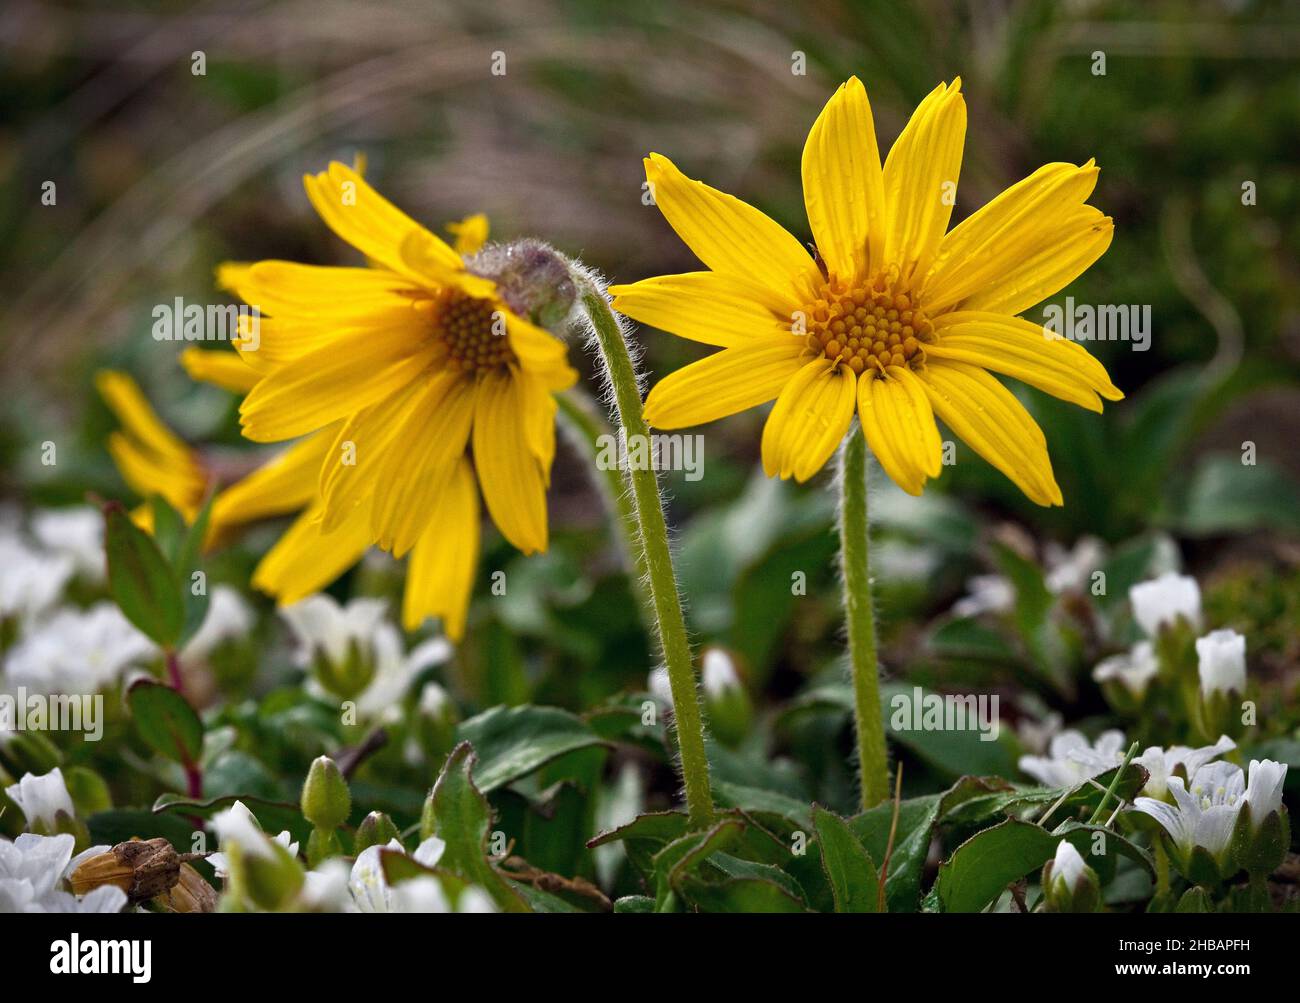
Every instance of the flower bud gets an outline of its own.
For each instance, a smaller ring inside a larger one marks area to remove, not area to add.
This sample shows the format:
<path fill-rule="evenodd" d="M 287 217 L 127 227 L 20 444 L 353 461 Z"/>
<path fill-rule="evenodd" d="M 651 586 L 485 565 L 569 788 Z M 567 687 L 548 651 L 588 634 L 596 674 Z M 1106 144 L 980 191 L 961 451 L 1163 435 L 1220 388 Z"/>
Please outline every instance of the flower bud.
<path fill-rule="evenodd" d="M 1194 578 L 1173 573 L 1166 573 L 1152 580 L 1140 583 L 1131 587 L 1129 594 L 1135 618 L 1145 633 L 1152 638 L 1157 637 L 1163 627 L 1174 627 L 1180 619 L 1185 620 L 1193 627 L 1199 629 L 1201 621 L 1201 599 L 1199 587 Z"/>
<path fill-rule="evenodd" d="M 374 659 L 356 638 L 350 638 L 347 644 L 345 656 L 336 659 L 323 649 L 317 649 L 312 653 L 311 670 L 314 677 L 327 691 L 342 700 L 352 700 L 365 691 L 372 681 L 376 670 Z"/>
<path fill-rule="evenodd" d="M 1281 799 L 1288 766 L 1269 760 L 1252 760 L 1249 765 L 1248 781 L 1233 835 L 1233 845 L 1236 858 L 1240 865 L 1254 876 L 1264 877 L 1272 873 L 1282 863 L 1290 844 L 1289 814 Z"/>
<path fill-rule="evenodd" d="M 336 764 L 329 757 L 321 756 L 313 762 L 302 790 L 301 809 L 304 816 L 315 828 L 330 831 L 336 829 L 344 823 L 350 814 L 351 805 L 349 788 Z"/>
<path fill-rule="evenodd" d="M 214 816 L 212 823 L 220 837 L 227 870 L 227 895 L 222 902 L 223 908 L 238 910 L 252 906 L 271 911 L 281 908 L 298 894 L 304 882 L 304 871 L 289 849 L 268 838 L 247 810 L 241 811 L 233 808 Z"/>
<path fill-rule="evenodd" d="M 524 239 L 509 243 L 489 245 L 465 263 L 471 273 L 493 280 L 497 285 L 498 294 L 513 313 L 551 330 L 561 327 L 576 300 L 577 290 L 567 260 L 546 243 L 533 239 Z"/>
<path fill-rule="evenodd" d="M 391 840 L 400 840 L 400 833 L 390 817 L 383 812 L 373 811 L 365 817 L 357 830 L 353 850 L 353 855 L 358 855 L 370 846 L 377 845 L 385 845 Z"/>
<path fill-rule="evenodd" d="M 1246 683 L 1246 642 L 1244 636 L 1231 629 L 1219 629 L 1196 640 L 1195 644 L 1198 660 L 1198 670 L 1202 695 L 1207 699 L 1218 693 L 1227 694 L 1244 692 Z"/>
<path fill-rule="evenodd" d="M 1048 911 L 1061 913 L 1074 912 L 1090 913 L 1101 911 L 1100 885 L 1096 872 L 1088 866 L 1073 845 L 1063 839 L 1058 845 L 1054 859 L 1045 865 L 1042 876 L 1045 904 Z"/>
<path fill-rule="evenodd" d="M 705 649 L 702 660 L 702 682 L 706 707 L 711 730 L 723 744 L 734 746 L 739 744 L 748 733 L 752 719 L 752 704 L 740 678 L 731 654 L 719 646 Z"/>

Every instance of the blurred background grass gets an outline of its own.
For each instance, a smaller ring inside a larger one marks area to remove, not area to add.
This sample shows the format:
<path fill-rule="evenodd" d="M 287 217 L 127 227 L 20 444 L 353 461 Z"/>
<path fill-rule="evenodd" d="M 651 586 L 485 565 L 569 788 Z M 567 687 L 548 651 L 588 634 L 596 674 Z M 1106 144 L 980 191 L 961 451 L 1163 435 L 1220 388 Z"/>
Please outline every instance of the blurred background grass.
<path fill-rule="evenodd" d="M 962 75 L 970 119 L 954 223 L 1044 162 L 1096 158 L 1103 171 L 1093 202 L 1117 220 L 1111 251 L 1067 291 L 1079 302 L 1151 305 L 1152 346 L 1092 345 L 1128 398 L 1099 417 L 1017 388 L 1045 428 L 1067 505 L 1037 510 L 965 447 L 926 499 L 910 503 L 882 485 L 876 502 L 888 665 L 907 661 L 915 623 L 945 609 L 989 558 L 989 540 L 1011 540 L 1031 556 L 1089 533 L 1115 544 L 1164 533 L 1181 543 L 1194 568 L 1222 575 L 1261 626 L 1299 623 L 1300 305 L 1297 291 L 1300 220 L 1300 7 L 1288 2 L 927 2 L 762 3 L 426 2 L 12 3 L 0 21 L 0 220 L 3 496 L 47 505 L 125 492 L 101 445 L 111 423 L 89 388 L 93 370 L 109 363 L 134 372 L 168 420 L 193 441 L 240 444 L 230 395 L 190 383 L 175 361 L 181 347 L 149 337 L 155 303 L 218 301 L 212 270 L 220 260 L 273 257 L 321 263 L 354 261 L 308 207 L 300 175 L 364 151 L 376 187 L 431 228 L 480 210 L 491 215 L 494 239 L 539 235 L 620 281 L 697 267 L 656 210 L 641 203 L 644 153 L 667 153 L 685 172 L 755 204 L 807 240 L 797 164 L 806 131 L 838 82 L 855 73 L 867 84 L 884 150 L 936 82 Z M 706 477 L 668 476 L 693 622 L 702 637 L 732 645 L 755 680 L 787 695 L 838 650 L 829 492 L 768 483 L 753 475 L 763 414 L 757 411 L 706 427 Z M 484 566 L 518 569 L 510 602 L 478 610 L 468 672 L 481 702 L 538 698 L 579 706 L 643 674 L 646 652 L 625 578 L 595 540 L 606 524 L 584 468 L 560 456 L 552 502 L 557 546 L 531 563 L 490 542 Z M 643 329 L 647 367 L 656 378 L 703 354 L 701 347 Z M 791 569 L 809 571 L 808 601 L 788 596 Z M 1290 625 L 1273 640 L 1279 658 L 1295 667 Z M 58 465 L 41 466 L 39 443 L 58 443 Z M 270 537 L 253 535 L 243 559 L 249 566 Z M 1245 440 L 1257 444 L 1258 466 L 1240 464 Z M 57 183 L 57 205 L 41 205 L 43 182 Z M 604 670 L 586 675 L 557 671 L 577 662 Z M 1257 186 L 1257 205 L 1241 204 L 1246 181 Z M 495 52 L 505 53 L 506 74 L 491 74 Z M 192 73 L 194 52 L 205 54 L 206 74 Z"/>

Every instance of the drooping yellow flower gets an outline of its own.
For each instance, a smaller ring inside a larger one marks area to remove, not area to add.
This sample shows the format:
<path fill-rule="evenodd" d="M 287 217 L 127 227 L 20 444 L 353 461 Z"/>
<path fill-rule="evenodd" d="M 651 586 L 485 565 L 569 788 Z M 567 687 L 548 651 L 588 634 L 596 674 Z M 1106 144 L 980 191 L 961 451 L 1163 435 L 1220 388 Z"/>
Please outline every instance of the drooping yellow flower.
<path fill-rule="evenodd" d="M 659 428 L 677 428 L 704 423 L 776 399 L 761 440 L 767 475 L 806 481 L 821 469 L 848 431 L 855 411 L 872 451 L 891 478 L 912 495 L 941 470 L 941 449 L 936 416 L 1039 505 L 1062 504 L 1042 431 L 1021 404 L 991 373 L 1006 375 L 1094 411 L 1123 395 L 1085 349 L 1017 315 L 1070 283 L 1108 249 L 1113 220 L 1086 203 L 1098 177 L 1094 164 L 1049 163 L 947 232 L 965 140 L 966 114 L 959 81 L 937 87 L 921 103 L 881 166 L 868 99 L 863 85 L 853 77 L 829 100 L 808 136 L 801 161 L 805 204 L 818 256 L 757 209 L 683 175 L 668 159 L 652 153 L 646 162 L 648 180 L 663 216 L 709 270 L 655 278 L 611 289 L 616 309 L 637 320 L 723 350 L 667 376 L 649 393 L 644 416 Z"/>
<path fill-rule="evenodd" d="M 294 513 L 299 515 L 255 569 L 251 584 L 288 605 L 324 588 L 361 559 L 369 547 L 367 515 L 363 510 L 331 534 L 320 530 L 319 471 L 338 429 L 330 428 L 300 440 L 218 491 L 213 500 L 204 546 L 209 551 L 226 543 L 237 528 L 256 521 Z M 161 495 L 192 524 L 210 487 L 231 479 L 209 456 L 185 443 L 160 419 L 130 375 L 104 370 L 95 377 L 100 392 L 125 429 L 110 436 L 109 449 L 128 486 L 143 498 Z M 191 348 L 182 353 L 181 363 L 192 377 L 240 393 L 248 391 L 258 375 L 233 352 Z M 428 615 L 444 616 L 444 630 L 456 639 L 461 635 L 469 597 L 468 585 L 449 608 Z M 407 581 L 404 609 L 414 608 L 427 588 L 412 575 Z M 146 503 L 132 512 L 133 518 L 145 531 L 153 532 L 153 509 Z"/>
<path fill-rule="evenodd" d="M 124 428 L 111 434 L 107 445 L 115 463 L 130 488 L 144 499 L 160 495 L 190 524 L 197 518 L 209 490 L 233 479 L 227 471 L 220 470 L 212 457 L 186 443 L 161 420 L 132 377 L 120 371 L 102 370 L 94 378 L 100 394 Z M 227 538 L 234 526 L 307 507 L 315 497 L 318 468 L 330 439 L 314 436 L 295 444 L 246 476 L 237 479 L 214 497 L 204 547 L 209 550 Z M 233 353 L 189 348 L 182 355 L 183 366 L 196 378 L 237 391 L 248 390 L 254 373 Z M 145 530 L 152 531 L 153 511 L 146 503 L 133 512 L 133 517 Z M 317 559 L 327 564 L 334 555 L 321 551 Z"/>
<path fill-rule="evenodd" d="M 554 450 L 555 394 L 576 381 L 564 343 L 523 315 L 529 305 L 513 299 L 506 286 L 467 267 L 467 258 L 378 195 L 356 172 L 335 161 L 326 172 L 304 178 L 309 199 L 329 227 L 368 258 L 369 267 L 324 267 L 272 261 L 223 268 L 220 280 L 261 315 L 246 320 L 240 354 L 260 376 L 240 408 L 244 435 L 257 442 L 280 441 L 332 429 L 318 472 L 318 497 L 258 570 L 254 583 L 280 597 L 298 593 L 321 546 L 342 550 L 374 543 L 398 556 L 412 553 L 403 617 L 408 628 L 435 614 L 454 638 L 462 630 L 479 547 L 479 492 L 501 534 L 525 554 L 547 549 L 546 493 Z M 486 218 L 459 223 L 458 245 L 469 255 L 487 235 Z"/>
<path fill-rule="evenodd" d="M 95 384 L 103 400 L 123 427 L 109 435 L 107 448 L 123 479 L 131 489 L 143 498 L 159 495 L 188 522 L 193 522 L 202 507 L 211 477 L 197 453 L 163 423 L 134 380 L 127 374 L 112 369 L 96 373 Z M 134 520 L 147 530 L 152 531 L 152 510 L 145 506 L 133 513 Z"/>

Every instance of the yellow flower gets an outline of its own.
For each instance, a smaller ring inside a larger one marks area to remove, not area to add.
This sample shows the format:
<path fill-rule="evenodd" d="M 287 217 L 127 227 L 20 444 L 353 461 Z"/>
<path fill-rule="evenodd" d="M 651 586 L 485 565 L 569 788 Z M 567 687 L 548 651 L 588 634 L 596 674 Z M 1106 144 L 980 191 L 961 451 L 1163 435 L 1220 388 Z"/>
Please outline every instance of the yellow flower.
<path fill-rule="evenodd" d="M 104 370 L 96 374 L 95 381 L 99 393 L 123 428 L 110 435 L 107 445 L 110 454 L 127 485 L 141 497 L 161 496 L 189 522 L 193 522 L 202 507 L 209 482 L 209 474 L 198 454 L 164 424 L 130 375 L 112 370 Z M 147 530 L 152 530 L 152 510 L 144 505 L 132 517 Z"/>
<path fill-rule="evenodd" d="M 616 309 L 640 321 L 723 350 L 667 376 L 649 394 L 644 415 L 653 426 L 675 428 L 704 423 L 776 399 L 762 435 L 762 461 L 768 475 L 805 481 L 820 470 L 847 432 L 856 411 L 868 443 L 888 475 L 912 495 L 940 471 L 941 451 L 936 416 L 1039 505 L 1062 504 L 1042 431 L 991 370 L 1100 413 L 1101 399 L 1122 399 L 1103 367 L 1076 343 L 1056 338 L 1017 315 L 1064 287 L 1103 254 L 1112 238 L 1113 221 L 1088 204 L 1099 171 L 1094 165 L 1046 164 L 948 232 L 967 119 L 959 81 L 936 87 L 919 106 L 881 166 L 866 89 L 853 77 L 828 102 L 808 136 L 801 161 L 805 204 L 818 256 L 754 207 L 682 175 L 668 159 L 652 153 L 645 165 L 655 201 L 674 230 L 709 269 L 613 287 Z"/>
<path fill-rule="evenodd" d="M 244 436 L 259 442 L 281 441 L 315 433 L 330 440 L 318 466 L 318 499 L 259 569 L 254 583 L 280 596 L 297 594 L 319 547 L 343 550 L 375 543 L 397 556 L 412 553 L 403 622 L 414 628 L 428 615 L 443 616 L 448 634 L 460 635 L 479 546 L 479 492 L 502 535 L 526 554 L 548 547 L 546 494 L 555 445 L 555 393 L 576 382 L 564 343 L 522 315 L 506 288 L 470 269 L 464 256 L 381 197 L 353 170 L 335 161 L 326 172 L 304 178 L 308 196 L 328 226 L 365 256 L 370 267 L 322 267 L 275 261 L 223 267 L 219 279 L 262 315 L 244 320 L 241 355 L 260 377 L 240 407 Z M 471 218 L 457 226 L 458 245 L 470 254 L 487 235 L 487 219 Z"/>
<path fill-rule="evenodd" d="M 365 510 L 331 533 L 320 530 L 319 472 L 338 428 L 332 428 L 304 438 L 219 491 L 213 499 L 204 549 L 211 550 L 227 542 L 237 526 L 294 512 L 299 515 L 255 569 L 251 584 L 288 606 L 324 588 L 362 557 L 370 544 Z M 110 436 L 109 449 L 128 486 L 145 499 L 160 494 L 191 523 L 196 519 L 209 486 L 231 479 L 213 461 L 185 443 L 163 423 L 130 376 L 116 371 L 101 371 L 95 379 L 100 392 L 125 429 Z M 182 352 L 181 363 L 192 377 L 239 393 L 248 390 L 257 375 L 233 352 L 190 348 Z M 445 607 L 426 614 L 444 616 L 444 630 L 455 639 L 461 636 L 470 593 L 467 582 Z M 404 600 L 404 611 L 416 610 L 425 600 L 429 585 L 409 575 Z M 145 503 L 132 513 L 140 527 L 153 532 L 153 509 Z M 453 548 L 464 544 L 453 540 Z"/>
<path fill-rule="evenodd" d="M 124 428 L 109 435 L 108 450 L 128 486 L 141 497 L 161 496 L 190 524 L 197 518 L 210 488 L 231 479 L 231 472 L 219 469 L 213 458 L 186 444 L 160 418 L 129 374 L 105 369 L 95 376 L 96 388 Z M 315 499 L 318 468 L 330 439 L 312 436 L 283 451 L 263 465 L 214 496 L 204 548 L 211 549 L 223 541 L 236 525 L 301 509 Z M 237 391 L 249 389 L 252 371 L 232 352 L 188 348 L 182 355 L 183 366 L 195 378 Z M 134 521 L 152 532 L 153 512 L 147 504 L 133 512 Z M 317 558 L 327 564 L 333 555 L 321 553 Z"/>

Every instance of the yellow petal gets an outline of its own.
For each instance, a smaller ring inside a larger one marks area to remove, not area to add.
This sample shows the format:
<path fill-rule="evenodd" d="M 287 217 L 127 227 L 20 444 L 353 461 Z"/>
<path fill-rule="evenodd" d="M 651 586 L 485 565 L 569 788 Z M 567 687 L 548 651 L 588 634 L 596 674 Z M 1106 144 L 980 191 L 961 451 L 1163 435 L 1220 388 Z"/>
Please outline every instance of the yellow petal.
<path fill-rule="evenodd" d="M 890 366 L 884 378 L 863 377 L 858 380 L 858 413 L 867 442 L 886 473 L 906 492 L 919 496 L 926 480 L 939 475 L 941 468 L 941 442 L 928 398 L 920 379 L 906 367 Z"/>
<path fill-rule="evenodd" d="M 352 515 L 357 507 L 367 502 L 379 485 L 386 458 L 394 448 L 405 448 L 402 438 L 403 431 L 408 432 L 407 420 L 428 392 L 427 381 L 417 379 L 351 416 L 342 426 L 319 467 L 319 493 L 323 503 L 323 530 L 330 531 Z"/>
<path fill-rule="evenodd" d="M 111 370 L 102 370 L 96 374 L 95 383 L 102 398 L 129 436 L 155 455 L 183 465 L 191 463 L 193 455 L 188 446 L 165 425 L 144 396 L 137 383 L 127 373 Z"/>
<path fill-rule="evenodd" d="M 1018 314 L 1058 292 L 1081 274 L 1106 252 L 1113 235 L 1113 220 L 1091 206 L 1082 206 L 1073 210 L 1044 246 L 1012 263 L 992 284 L 960 303 L 962 311 L 971 310 L 1010 314 Z"/>
<path fill-rule="evenodd" d="M 427 526 L 435 502 L 465 452 L 475 414 L 474 401 L 478 391 L 472 378 L 461 373 L 441 372 L 429 377 L 422 393 L 418 395 L 392 444 L 382 453 L 375 471 L 372 529 L 377 544 L 397 557 L 405 556 Z"/>
<path fill-rule="evenodd" d="M 1014 482 L 1032 501 L 1044 506 L 1063 503 L 1061 492 L 1055 481 L 1042 432 L 1025 409 L 997 380 L 982 369 L 947 360 L 936 360 L 919 373 L 935 413 L 962 439 L 991 464 Z"/>
<path fill-rule="evenodd" d="M 925 348 L 928 357 L 955 360 L 1010 376 L 1059 398 L 1097 412 L 1103 410 L 1098 394 L 1110 400 L 1121 400 L 1124 394 L 1112 384 L 1104 367 L 1079 344 L 1052 334 L 1041 326 L 1017 317 L 972 311 L 964 311 L 941 316 L 934 324 L 938 340 Z"/>
<path fill-rule="evenodd" d="M 728 348 L 673 372 L 653 387 L 646 399 L 644 413 L 647 423 L 660 428 L 670 429 L 702 424 L 760 405 L 775 398 L 789 379 L 797 373 L 806 353 L 805 340 L 790 335 L 755 340 L 741 347 Z"/>
<path fill-rule="evenodd" d="M 516 377 L 520 381 L 521 397 L 525 413 L 525 428 L 532 453 L 542 466 L 547 487 L 550 483 L 550 470 L 554 459 L 556 438 L 555 433 L 555 420 L 558 406 L 554 397 L 542 381 L 522 372 Z"/>
<path fill-rule="evenodd" d="M 902 281 L 924 277 L 940 245 L 950 219 L 962 158 L 966 119 L 965 107 L 958 78 L 950 85 L 939 85 L 922 101 L 887 156 L 883 171 L 888 217 L 884 254 L 885 265 L 897 265 Z"/>
<path fill-rule="evenodd" d="M 462 638 L 477 565 L 480 536 L 479 500 L 472 468 L 467 460 L 461 460 L 441 495 L 428 526 L 411 551 L 403 604 L 403 624 L 406 629 L 415 630 L 430 616 L 441 618 L 443 632 L 454 642 Z"/>
<path fill-rule="evenodd" d="M 1010 188 L 959 224 L 945 237 L 924 284 L 926 309 L 932 316 L 955 305 L 979 291 L 996 286 L 1023 259 L 1061 241 L 1060 230 L 1075 211 L 1086 202 L 1095 187 L 1098 171 L 1092 161 L 1080 167 L 1063 163 L 1047 164 Z"/>
<path fill-rule="evenodd" d="M 800 482 L 806 481 L 821 469 L 840 443 L 849 427 L 855 408 L 855 375 L 849 367 L 833 364 L 829 359 L 819 358 L 804 365 L 786 384 L 765 424 L 762 440 L 763 465 L 768 476 L 794 477 Z"/>
<path fill-rule="evenodd" d="M 556 391 L 567 389 L 577 381 L 577 372 L 567 363 L 567 347 L 565 343 L 542 328 L 512 313 L 503 304 L 498 304 L 498 308 L 505 322 L 511 348 L 519 359 L 521 367 L 533 376 L 542 380 L 549 389 Z"/>
<path fill-rule="evenodd" d="M 523 390 L 519 380 L 511 375 L 491 372 L 480 378 L 473 428 L 474 463 L 488 510 L 500 531 L 513 545 L 526 554 L 545 550 L 547 546 L 546 475 L 539 460 L 530 447 Z"/>
<path fill-rule="evenodd" d="M 147 498 L 157 495 L 162 497 L 188 521 L 192 521 L 199 511 L 206 488 L 206 476 L 196 460 L 179 461 L 165 457 L 143 447 L 139 442 L 120 432 L 114 432 L 108 438 L 107 449 L 127 485 L 138 495 Z"/>
<path fill-rule="evenodd" d="M 798 240 L 757 209 L 729 195 L 686 177 L 665 157 L 652 153 L 645 161 L 647 177 L 654 200 L 672 228 L 710 270 L 753 280 L 769 292 L 768 306 L 785 316 L 810 298 L 811 288 L 822 280 L 814 260 Z"/>
<path fill-rule="evenodd" d="M 255 441 L 275 441 L 299 437 L 354 413 L 391 394 L 419 376 L 437 354 L 437 347 L 404 335 L 410 332 L 395 331 L 379 338 L 374 331 L 365 329 L 342 334 L 329 343 L 269 372 L 247 395 L 240 408 L 244 436 Z"/>
<path fill-rule="evenodd" d="M 458 221 L 447 224 L 446 228 L 455 238 L 454 248 L 457 253 L 466 257 L 477 253 L 487 241 L 489 233 L 489 220 L 485 214 L 477 213 Z"/>
<path fill-rule="evenodd" d="M 357 173 L 342 163 L 332 161 L 327 172 L 304 176 L 304 184 L 309 198 L 320 216 L 335 233 L 367 257 L 416 282 L 437 281 L 440 276 L 463 269 L 462 259 L 448 244 L 420 225 L 381 196 Z"/>
<path fill-rule="evenodd" d="M 694 341 L 721 347 L 736 347 L 773 335 L 792 334 L 794 317 L 776 313 L 764 303 L 771 298 L 752 280 L 720 273 L 703 271 L 645 279 L 632 284 L 610 287 L 614 309 L 638 321 Z"/>
<path fill-rule="evenodd" d="M 882 266 L 887 215 L 883 176 L 870 105 L 864 86 L 853 76 L 832 96 L 810 131 L 803 151 L 802 174 L 805 205 L 816 245 L 831 275 L 850 280 L 873 273 L 872 263 Z"/>
<path fill-rule="evenodd" d="M 316 317 L 336 324 L 358 316 L 366 316 L 376 309 L 409 303 L 412 294 L 427 295 L 427 289 L 392 271 L 375 268 L 319 266 L 276 260 L 267 260 L 248 265 L 224 264 L 217 269 L 218 283 L 266 316 L 299 318 Z"/>
<path fill-rule="evenodd" d="M 287 531 L 265 556 L 254 571 L 251 582 L 254 587 L 276 598 L 280 605 L 290 605 L 324 588 L 362 557 L 369 545 L 369 512 L 363 508 L 357 511 L 342 525 L 328 533 L 321 528 L 319 507 L 312 506 L 296 519 Z"/>
<path fill-rule="evenodd" d="M 259 372 L 248 365 L 238 352 L 227 350 L 206 350 L 188 346 L 181 354 L 180 363 L 190 377 L 196 381 L 209 383 L 236 393 L 242 393 L 252 388 L 260 377 Z"/>
<path fill-rule="evenodd" d="M 218 493 L 213 501 L 210 517 L 209 546 L 223 535 L 225 530 L 236 525 L 293 511 L 308 505 L 316 498 L 320 469 L 333 438 L 333 430 L 327 429 L 306 438 L 281 452 L 267 463 Z"/>

